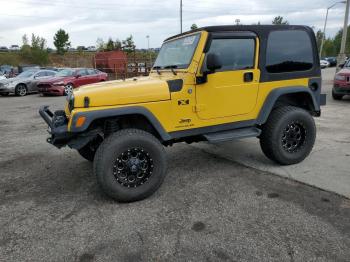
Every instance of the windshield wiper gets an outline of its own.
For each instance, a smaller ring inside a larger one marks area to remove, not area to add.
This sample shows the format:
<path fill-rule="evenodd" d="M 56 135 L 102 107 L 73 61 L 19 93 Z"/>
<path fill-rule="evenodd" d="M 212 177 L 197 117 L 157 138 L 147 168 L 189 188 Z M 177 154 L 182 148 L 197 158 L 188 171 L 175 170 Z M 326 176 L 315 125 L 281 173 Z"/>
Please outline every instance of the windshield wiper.
<path fill-rule="evenodd" d="M 161 66 L 155 66 L 151 69 L 155 69 L 159 76 L 160 75 L 161 75 L 160 71 L 158 70 L 161 69 Z"/>
<path fill-rule="evenodd" d="M 176 71 L 174 69 L 178 68 L 178 66 L 176 65 L 167 65 L 169 66 L 164 66 L 164 69 L 171 69 L 171 70 L 174 75 L 177 75 Z"/>

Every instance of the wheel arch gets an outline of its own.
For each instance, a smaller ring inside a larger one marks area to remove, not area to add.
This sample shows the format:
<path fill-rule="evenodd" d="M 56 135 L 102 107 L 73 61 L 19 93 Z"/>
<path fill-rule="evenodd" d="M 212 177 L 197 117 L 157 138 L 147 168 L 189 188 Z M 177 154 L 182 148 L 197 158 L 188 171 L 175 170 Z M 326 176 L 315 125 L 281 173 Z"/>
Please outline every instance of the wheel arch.
<path fill-rule="evenodd" d="M 17 86 L 23 85 L 26 89 L 28 92 L 28 88 L 27 84 L 26 84 L 22 82 L 21 82 L 17 84 L 15 88 L 16 89 L 19 87 Z"/>
<path fill-rule="evenodd" d="M 277 107 L 281 106 L 290 105 L 302 108 L 308 111 L 315 116 L 319 116 L 320 112 L 320 106 L 315 97 L 312 91 L 308 88 L 301 86 L 297 86 L 295 87 L 286 87 L 275 89 L 268 95 L 260 112 L 257 120 L 257 124 L 264 124 L 267 120 L 272 110 Z"/>
<path fill-rule="evenodd" d="M 104 128 L 107 121 L 115 120 L 123 128 L 137 128 L 152 133 L 162 141 L 169 141 L 171 138 L 157 119 L 149 110 L 143 107 L 137 106 L 120 108 L 115 109 L 99 110 L 87 112 L 79 112 L 73 116 L 71 127 L 71 132 L 83 132 L 89 128 L 101 126 Z M 80 127 L 76 127 L 77 119 L 83 115 L 86 119 L 84 124 Z"/>

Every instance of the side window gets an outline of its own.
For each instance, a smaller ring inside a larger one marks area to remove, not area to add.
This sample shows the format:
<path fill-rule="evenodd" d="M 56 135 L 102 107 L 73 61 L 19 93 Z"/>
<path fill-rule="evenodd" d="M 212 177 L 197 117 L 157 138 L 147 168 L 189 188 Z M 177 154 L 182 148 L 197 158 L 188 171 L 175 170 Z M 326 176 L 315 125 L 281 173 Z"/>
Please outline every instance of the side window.
<path fill-rule="evenodd" d="M 84 76 L 86 76 L 88 74 L 86 69 L 81 69 L 77 71 L 77 75 Z"/>
<path fill-rule="evenodd" d="M 46 72 L 46 76 L 54 76 L 56 73 L 55 72 L 47 71 Z"/>
<path fill-rule="evenodd" d="M 87 70 L 89 75 L 95 75 L 96 74 L 94 69 L 89 69 Z"/>
<path fill-rule="evenodd" d="M 216 54 L 219 58 L 223 66 L 219 71 L 238 70 L 250 69 L 254 68 L 255 48 L 255 39 L 213 39 L 208 53 L 212 53 Z"/>
<path fill-rule="evenodd" d="M 40 71 L 42 72 L 38 72 L 35 76 L 36 77 L 42 77 L 46 76 L 46 72 L 44 71 Z"/>
<path fill-rule="evenodd" d="M 306 71 L 312 69 L 313 65 L 313 52 L 310 38 L 308 34 L 304 31 L 298 30 L 290 31 L 274 31 L 269 34 L 267 46 L 266 57 L 266 70 L 270 73 L 279 73 L 301 71 Z"/>

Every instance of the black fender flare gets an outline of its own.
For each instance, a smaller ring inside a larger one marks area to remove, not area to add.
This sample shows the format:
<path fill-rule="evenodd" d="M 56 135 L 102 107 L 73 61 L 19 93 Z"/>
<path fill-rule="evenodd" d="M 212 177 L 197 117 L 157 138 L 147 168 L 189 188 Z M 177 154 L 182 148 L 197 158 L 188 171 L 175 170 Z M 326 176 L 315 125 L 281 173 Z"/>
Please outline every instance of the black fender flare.
<path fill-rule="evenodd" d="M 131 106 L 127 107 L 111 109 L 99 110 L 83 112 L 79 112 L 74 115 L 72 121 L 70 132 L 78 133 L 86 130 L 94 120 L 105 118 L 121 116 L 134 115 L 141 115 L 145 117 L 152 125 L 158 133 L 163 141 L 167 141 L 171 139 L 171 137 L 165 130 L 156 117 L 149 110 L 144 107 L 140 106 Z M 81 127 L 76 127 L 76 123 L 78 118 L 84 116 L 86 119 L 84 123 Z"/>
<path fill-rule="evenodd" d="M 315 111 L 320 111 L 320 106 L 318 102 L 317 103 L 318 99 L 316 99 L 315 94 L 309 88 L 302 86 L 294 86 L 290 87 L 284 87 L 275 89 L 271 91 L 265 100 L 264 104 L 260 112 L 256 122 L 260 125 L 265 123 L 267 120 L 275 104 L 279 97 L 283 95 L 290 94 L 302 93 L 306 94 L 310 97 Z"/>

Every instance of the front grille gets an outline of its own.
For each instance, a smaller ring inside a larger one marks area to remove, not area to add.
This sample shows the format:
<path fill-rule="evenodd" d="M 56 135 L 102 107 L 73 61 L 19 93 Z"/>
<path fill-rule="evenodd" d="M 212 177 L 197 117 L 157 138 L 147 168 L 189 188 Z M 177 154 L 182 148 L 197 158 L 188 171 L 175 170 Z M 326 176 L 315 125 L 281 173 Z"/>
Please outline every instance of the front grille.
<path fill-rule="evenodd" d="M 51 88 L 52 87 L 51 84 L 38 84 L 38 88 Z"/>

